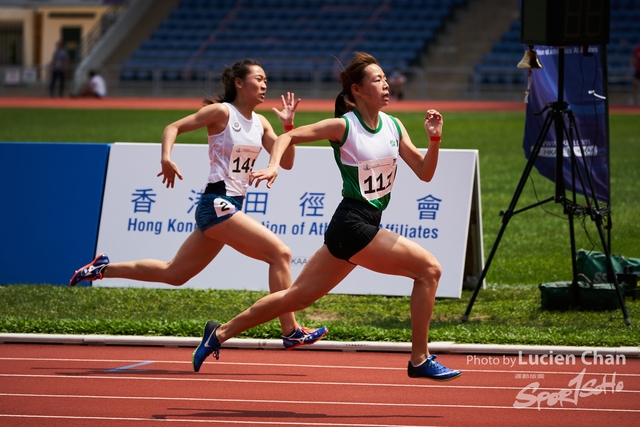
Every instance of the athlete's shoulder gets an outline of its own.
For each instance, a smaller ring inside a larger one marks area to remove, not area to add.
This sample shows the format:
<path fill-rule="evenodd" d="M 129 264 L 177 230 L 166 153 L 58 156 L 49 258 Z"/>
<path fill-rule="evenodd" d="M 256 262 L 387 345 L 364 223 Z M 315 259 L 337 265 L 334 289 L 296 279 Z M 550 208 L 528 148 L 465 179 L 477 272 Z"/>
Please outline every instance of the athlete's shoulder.
<path fill-rule="evenodd" d="M 211 115 L 220 116 L 229 116 L 231 110 L 230 109 L 227 104 L 223 103 L 214 103 L 203 106 L 199 111 L 199 112 Z"/>
<path fill-rule="evenodd" d="M 263 123 L 268 122 L 268 120 L 263 114 L 259 113 L 258 113 L 254 111 L 253 114 L 253 118 L 260 120 Z"/>

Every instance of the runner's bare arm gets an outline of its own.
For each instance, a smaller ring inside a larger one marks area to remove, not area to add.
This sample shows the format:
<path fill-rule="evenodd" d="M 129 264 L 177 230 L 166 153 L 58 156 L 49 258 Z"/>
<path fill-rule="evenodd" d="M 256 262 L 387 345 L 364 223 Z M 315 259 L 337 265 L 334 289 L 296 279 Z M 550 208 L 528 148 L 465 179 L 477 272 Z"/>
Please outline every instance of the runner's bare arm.
<path fill-rule="evenodd" d="M 346 129 L 346 122 L 340 118 L 331 118 L 312 124 L 300 127 L 279 136 L 276 140 L 272 149 L 269 164 L 266 169 L 251 172 L 249 185 L 253 185 L 254 180 L 256 188 L 261 181 L 266 180 L 268 189 L 270 188 L 278 173 L 278 166 L 283 154 L 288 147 L 295 144 L 325 140 L 336 141 L 341 141 Z"/>

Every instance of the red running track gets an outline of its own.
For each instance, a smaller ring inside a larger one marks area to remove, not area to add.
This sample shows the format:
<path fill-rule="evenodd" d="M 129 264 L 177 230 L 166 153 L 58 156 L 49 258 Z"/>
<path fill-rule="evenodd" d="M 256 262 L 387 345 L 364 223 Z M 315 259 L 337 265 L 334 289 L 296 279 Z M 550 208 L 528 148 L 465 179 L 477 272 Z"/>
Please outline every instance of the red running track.
<path fill-rule="evenodd" d="M 550 359 L 495 355 L 440 355 L 438 360 L 451 367 L 464 369 L 464 374 L 457 380 L 442 383 L 408 378 L 405 372 L 409 354 L 393 353 L 313 351 L 245 350 L 222 349 L 219 362 L 209 358 L 199 373 L 193 373 L 191 365 L 192 348 L 10 344 L 0 344 L 0 426 L 165 426 L 169 425 L 262 426 L 572 426 L 599 425 L 637 426 L 640 415 L 640 359 L 585 359 L 557 355 L 553 365 L 542 365 Z"/>

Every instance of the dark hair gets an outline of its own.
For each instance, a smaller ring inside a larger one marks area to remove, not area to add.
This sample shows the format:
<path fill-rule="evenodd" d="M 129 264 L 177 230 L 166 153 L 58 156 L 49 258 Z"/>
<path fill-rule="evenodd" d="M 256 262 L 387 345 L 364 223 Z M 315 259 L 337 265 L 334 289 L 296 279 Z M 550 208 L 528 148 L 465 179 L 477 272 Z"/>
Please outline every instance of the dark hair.
<path fill-rule="evenodd" d="M 244 80 L 251 71 L 250 66 L 261 66 L 259 62 L 249 58 L 234 63 L 232 67 L 226 66 L 224 69 L 221 77 L 221 81 L 224 88 L 224 95 L 218 95 L 218 100 L 207 96 L 203 101 L 203 105 L 209 105 L 209 104 L 226 102 L 230 103 L 234 101 L 237 95 L 235 84 L 235 79 L 238 78 Z"/>
<path fill-rule="evenodd" d="M 379 65 L 376 59 L 370 54 L 362 52 L 356 52 L 354 57 L 348 66 L 340 74 L 339 79 L 342 85 L 342 90 L 335 100 L 334 117 L 339 117 L 355 108 L 355 99 L 351 91 L 352 84 L 360 84 L 366 75 L 365 68 L 372 64 Z"/>

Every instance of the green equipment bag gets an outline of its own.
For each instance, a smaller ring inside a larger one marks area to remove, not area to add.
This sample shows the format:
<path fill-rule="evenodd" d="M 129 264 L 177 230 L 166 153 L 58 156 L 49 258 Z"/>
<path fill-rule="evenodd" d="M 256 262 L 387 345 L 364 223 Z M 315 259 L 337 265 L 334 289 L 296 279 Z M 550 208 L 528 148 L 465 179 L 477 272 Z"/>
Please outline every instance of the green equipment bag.
<path fill-rule="evenodd" d="M 581 309 L 595 311 L 620 309 L 620 304 L 617 292 L 614 284 L 610 283 L 591 283 L 579 282 L 579 301 Z"/>
<path fill-rule="evenodd" d="M 619 309 L 620 305 L 614 284 L 604 283 L 598 283 L 594 284 L 582 281 L 579 281 L 577 287 L 572 287 L 570 282 L 562 282 L 556 282 L 543 283 L 538 286 L 541 293 L 541 308 L 544 310 L 563 310 L 578 309 L 596 311 Z"/>
<path fill-rule="evenodd" d="M 602 253 L 593 251 L 587 251 L 583 249 L 579 249 L 576 254 L 577 272 L 580 280 L 585 279 L 592 284 L 603 283 L 610 283 L 607 273 L 607 264 L 606 255 Z M 627 258 L 617 255 L 611 255 L 614 272 L 619 274 L 624 272 L 625 267 L 630 266 L 633 270 L 640 271 L 640 259 L 634 258 Z"/>
<path fill-rule="evenodd" d="M 585 309 L 592 310 L 607 310 L 620 308 L 620 304 L 614 284 L 608 278 L 606 254 L 581 249 L 576 252 L 577 271 L 579 279 L 583 279 L 587 282 L 587 286 L 580 286 L 579 291 L 580 306 Z M 627 258 L 617 255 L 611 255 L 611 261 L 623 295 L 632 295 L 635 301 L 638 292 L 637 279 L 640 272 L 640 258 Z"/>
<path fill-rule="evenodd" d="M 576 254 L 578 286 L 573 287 L 570 282 L 555 282 L 543 283 L 538 286 L 541 292 L 541 308 L 547 310 L 567 310 L 571 309 L 596 310 L 611 310 L 621 308 L 615 285 L 608 282 L 606 254 L 580 249 Z M 627 258 L 612 254 L 612 262 L 615 273 L 620 274 L 626 270 L 640 271 L 640 259 L 634 258 Z M 624 296 L 626 284 L 618 281 Z"/>
<path fill-rule="evenodd" d="M 541 308 L 545 310 L 568 310 L 574 308 L 578 308 L 579 303 L 579 299 L 578 289 L 571 286 L 571 282 L 550 282 L 540 284 L 539 287 L 541 294 Z"/>

